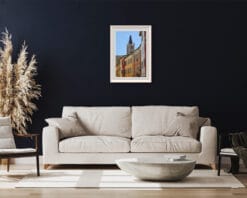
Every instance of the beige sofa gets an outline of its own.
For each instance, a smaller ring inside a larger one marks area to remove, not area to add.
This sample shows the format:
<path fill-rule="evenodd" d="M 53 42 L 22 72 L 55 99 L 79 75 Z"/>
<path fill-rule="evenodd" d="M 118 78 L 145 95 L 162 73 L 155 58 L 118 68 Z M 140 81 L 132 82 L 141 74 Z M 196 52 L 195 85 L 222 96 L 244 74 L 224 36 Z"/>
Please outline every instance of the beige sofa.
<path fill-rule="evenodd" d="M 199 116 L 199 112 L 198 107 L 166 106 L 134 106 L 132 107 L 63 107 L 62 117 L 65 117 L 76 111 L 79 121 L 83 124 L 88 134 L 84 136 L 72 137 L 64 139 L 60 139 L 60 133 L 58 128 L 53 126 L 48 126 L 43 129 L 43 161 L 45 166 L 53 164 L 115 164 L 115 159 L 138 157 L 162 157 L 173 154 L 185 154 L 188 158 L 195 159 L 198 164 L 210 165 L 214 168 L 215 164 L 217 137 L 217 132 L 216 128 L 211 126 L 209 118 L 200 129 L 199 134 L 197 139 L 189 137 L 175 136 L 166 136 L 162 133 L 170 124 L 178 112 L 192 115 Z"/>

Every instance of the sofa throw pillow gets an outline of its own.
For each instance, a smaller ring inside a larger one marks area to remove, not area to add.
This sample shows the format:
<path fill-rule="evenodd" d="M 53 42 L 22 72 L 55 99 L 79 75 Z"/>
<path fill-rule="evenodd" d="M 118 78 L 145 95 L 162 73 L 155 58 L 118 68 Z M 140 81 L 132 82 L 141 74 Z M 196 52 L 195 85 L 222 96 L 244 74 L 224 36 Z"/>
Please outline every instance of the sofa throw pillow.
<path fill-rule="evenodd" d="M 164 132 L 163 134 L 166 136 L 177 136 L 190 137 L 196 139 L 199 129 L 199 120 L 197 116 L 186 116 L 180 113 L 177 113 L 177 115 L 173 121 Z"/>
<path fill-rule="evenodd" d="M 50 126 L 54 126 L 58 128 L 60 132 L 60 138 L 66 138 L 71 137 L 87 135 L 85 130 L 79 121 L 76 113 L 71 113 L 73 114 L 66 116 L 68 117 L 60 118 L 49 118 L 45 120 Z"/>
<path fill-rule="evenodd" d="M 202 117 L 198 117 L 190 114 L 185 114 L 181 112 L 177 112 L 177 115 L 183 116 L 196 117 L 198 118 L 198 123 L 200 129 L 209 119 L 209 118 Z"/>

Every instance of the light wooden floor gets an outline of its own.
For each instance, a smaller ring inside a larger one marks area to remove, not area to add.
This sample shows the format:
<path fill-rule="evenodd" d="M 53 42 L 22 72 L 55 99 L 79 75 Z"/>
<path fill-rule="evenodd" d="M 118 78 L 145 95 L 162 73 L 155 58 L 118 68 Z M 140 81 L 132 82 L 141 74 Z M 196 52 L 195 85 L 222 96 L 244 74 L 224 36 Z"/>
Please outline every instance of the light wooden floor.
<path fill-rule="evenodd" d="M 77 197 L 104 198 L 145 198 L 149 197 L 156 198 L 154 197 L 160 198 L 162 197 L 173 198 L 227 198 L 231 197 L 236 198 L 247 198 L 247 188 L 235 189 L 176 189 L 154 190 L 110 190 L 90 189 L 68 188 L 64 189 L 60 189 L 51 188 L 53 189 L 37 188 L 38 189 L 32 188 L 19 189 L 0 189 L 0 198 L 15 198 L 13 197 L 21 198 L 19 197 L 28 198 L 73 198 Z M 247 186 L 247 173 L 245 174 L 241 174 L 235 175 L 241 182 Z M 34 169 L 36 166 L 11 166 L 11 169 Z M 78 166 L 74 167 L 69 167 L 69 169 L 73 168 L 78 168 Z M 1 170 L 6 167 L 0 166 Z M 105 167 L 98 167 L 101 168 L 107 168 Z M 61 168 L 60 166 L 56 168 Z"/>

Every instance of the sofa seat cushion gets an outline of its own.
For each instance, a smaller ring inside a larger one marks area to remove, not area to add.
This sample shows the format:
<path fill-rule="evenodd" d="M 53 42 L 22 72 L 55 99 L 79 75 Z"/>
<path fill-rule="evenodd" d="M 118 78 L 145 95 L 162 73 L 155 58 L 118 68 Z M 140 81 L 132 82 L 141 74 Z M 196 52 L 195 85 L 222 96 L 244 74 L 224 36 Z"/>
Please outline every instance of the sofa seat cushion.
<path fill-rule="evenodd" d="M 64 153 L 71 152 L 75 153 L 86 152 L 90 153 L 93 152 L 107 153 L 118 152 L 129 152 L 130 150 L 130 139 L 121 137 L 111 136 L 80 136 L 78 137 L 68 138 L 60 141 L 59 144 L 59 152 L 66 152 Z"/>
<path fill-rule="evenodd" d="M 180 153 L 196 153 L 201 152 L 201 143 L 198 141 L 192 138 L 179 136 L 170 137 L 162 136 L 139 136 L 141 137 L 134 138 L 131 142 L 131 152 L 159 152 Z"/>

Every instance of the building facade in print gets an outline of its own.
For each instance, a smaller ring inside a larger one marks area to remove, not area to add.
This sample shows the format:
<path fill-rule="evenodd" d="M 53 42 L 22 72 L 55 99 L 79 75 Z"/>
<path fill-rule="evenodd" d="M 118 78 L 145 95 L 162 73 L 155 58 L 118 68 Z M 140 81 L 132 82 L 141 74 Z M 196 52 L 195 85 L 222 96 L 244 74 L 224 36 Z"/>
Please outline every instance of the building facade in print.
<path fill-rule="evenodd" d="M 121 66 L 120 61 L 122 57 L 123 56 L 118 56 L 117 54 L 116 59 L 116 76 L 119 77 L 121 76 L 121 67 L 120 64 Z"/>
<path fill-rule="evenodd" d="M 146 43 L 145 38 L 146 40 L 146 33 L 143 31 L 138 33 L 141 38 L 141 44 L 135 50 L 135 44 L 133 43 L 131 35 L 129 36 L 129 40 L 126 46 L 126 55 L 120 56 L 116 56 L 116 76 L 119 77 L 141 77 L 146 76 L 146 56 L 145 58 L 146 52 Z"/>
<path fill-rule="evenodd" d="M 141 77 L 146 77 L 146 32 L 144 31 L 140 31 L 139 36 L 141 36 L 142 39 L 140 47 L 141 49 Z"/>

